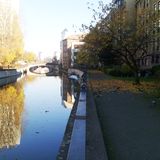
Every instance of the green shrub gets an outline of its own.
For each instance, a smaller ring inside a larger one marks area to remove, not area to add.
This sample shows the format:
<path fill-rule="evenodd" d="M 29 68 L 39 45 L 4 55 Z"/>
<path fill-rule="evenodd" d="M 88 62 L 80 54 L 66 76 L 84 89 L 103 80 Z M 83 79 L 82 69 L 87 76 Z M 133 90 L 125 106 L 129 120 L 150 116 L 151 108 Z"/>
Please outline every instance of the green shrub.
<path fill-rule="evenodd" d="M 123 77 L 130 77 L 134 75 L 134 74 L 131 70 L 127 65 L 121 65 L 123 66 L 119 66 L 105 67 L 103 68 L 103 72 L 110 75 L 114 76 Z"/>
<path fill-rule="evenodd" d="M 153 76 L 160 77 L 160 65 L 152 67 L 151 71 L 152 71 Z"/>
<path fill-rule="evenodd" d="M 159 78 L 160 78 L 160 70 L 159 70 L 155 72 L 155 76 Z"/>
<path fill-rule="evenodd" d="M 129 77 L 134 76 L 134 75 L 133 71 L 129 68 L 130 67 L 126 65 L 122 65 L 121 68 L 122 76 L 126 76 Z"/>
<path fill-rule="evenodd" d="M 103 66 L 102 70 L 101 68 L 102 72 L 103 72 L 107 74 L 109 74 L 109 73 L 112 68 L 112 67 L 107 66 Z"/>
<path fill-rule="evenodd" d="M 113 76 L 122 76 L 122 73 L 120 67 L 116 66 L 114 67 L 113 68 L 108 70 L 108 74 L 112 75 Z"/>
<path fill-rule="evenodd" d="M 160 70 L 160 65 L 159 65 L 152 67 L 152 71 L 153 73 Z"/>

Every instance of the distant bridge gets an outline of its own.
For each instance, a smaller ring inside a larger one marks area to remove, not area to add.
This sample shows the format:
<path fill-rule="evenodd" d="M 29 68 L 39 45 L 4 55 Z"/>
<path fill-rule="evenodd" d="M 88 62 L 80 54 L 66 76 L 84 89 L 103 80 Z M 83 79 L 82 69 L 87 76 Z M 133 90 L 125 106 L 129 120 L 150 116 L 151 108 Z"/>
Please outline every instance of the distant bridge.
<path fill-rule="evenodd" d="M 48 63 L 41 63 L 37 64 L 31 64 L 25 67 L 20 69 L 21 72 L 23 73 L 27 73 L 27 75 L 35 75 L 33 76 L 38 75 L 44 75 L 49 76 L 58 75 L 59 73 L 59 66 L 58 64 Z"/>

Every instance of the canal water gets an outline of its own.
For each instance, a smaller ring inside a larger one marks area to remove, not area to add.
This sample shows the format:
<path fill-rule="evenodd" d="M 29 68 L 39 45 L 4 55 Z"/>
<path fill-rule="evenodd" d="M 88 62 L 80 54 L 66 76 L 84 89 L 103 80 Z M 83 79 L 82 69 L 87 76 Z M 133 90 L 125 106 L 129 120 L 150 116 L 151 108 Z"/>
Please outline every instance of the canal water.
<path fill-rule="evenodd" d="M 25 77 L 21 80 L 13 84 L 7 85 L 0 88 L 0 160 L 53 160 L 55 159 L 62 141 L 65 129 L 74 101 L 76 94 L 74 91 L 74 85 L 65 75 L 61 77 Z"/>

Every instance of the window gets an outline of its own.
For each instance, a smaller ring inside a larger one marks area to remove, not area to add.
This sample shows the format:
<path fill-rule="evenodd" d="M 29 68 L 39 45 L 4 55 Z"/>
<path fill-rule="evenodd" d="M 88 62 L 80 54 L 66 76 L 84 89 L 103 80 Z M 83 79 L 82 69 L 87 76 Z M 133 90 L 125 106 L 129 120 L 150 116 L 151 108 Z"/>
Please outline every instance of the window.
<path fill-rule="evenodd" d="M 141 1 L 139 4 L 139 8 L 141 8 Z"/>
<path fill-rule="evenodd" d="M 154 38 L 153 43 L 153 52 L 155 52 L 156 48 L 156 43 Z"/>
<path fill-rule="evenodd" d="M 158 63 L 159 63 L 159 55 L 156 55 L 156 59 L 155 62 Z"/>
<path fill-rule="evenodd" d="M 146 7 L 150 6 L 149 5 L 149 0 L 146 0 Z"/>
<path fill-rule="evenodd" d="M 144 61 L 144 65 L 147 66 L 147 58 L 145 58 Z"/>
<path fill-rule="evenodd" d="M 160 0 L 158 3 L 158 12 L 160 12 Z"/>
<path fill-rule="evenodd" d="M 154 36 L 157 30 L 157 23 L 155 21 L 153 24 L 153 32 Z"/>
<path fill-rule="evenodd" d="M 160 47 L 159 49 L 160 45 L 159 47 L 160 39 L 160 38 L 157 38 L 157 51 L 159 51 Z"/>
<path fill-rule="evenodd" d="M 157 5 L 156 2 L 153 6 L 154 12 L 154 17 L 156 15 L 157 9 Z"/>
<path fill-rule="evenodd" d="M 160 18 L 158 21 L 158 26 L 160 29 Z"/>
<path fill-rule="evenodd" d="M 160 20 L 158 20 L 157 25 L 157 33 L 160 33 Z"/>
<path fill-rule="evenodd" d="M 157 4 L 154 4 L 154 11 L 158 10 L 157 9 Z"/>
<path fill-rule="evenodd" d="M 153 65 L 154 62 L 154 55 L 152 55 L 152 60 L 151 61 Z"/>

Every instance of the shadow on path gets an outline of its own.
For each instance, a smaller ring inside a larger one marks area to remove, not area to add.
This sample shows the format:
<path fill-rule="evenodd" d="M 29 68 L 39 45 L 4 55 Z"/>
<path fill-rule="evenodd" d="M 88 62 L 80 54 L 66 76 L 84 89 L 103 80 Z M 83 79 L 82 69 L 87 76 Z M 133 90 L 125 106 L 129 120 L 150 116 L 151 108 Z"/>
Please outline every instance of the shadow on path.
<path fill-rule="evenodd" d="M 100 96 L 95 96 L 97 110 L 101 125 L 106 146 L 109 159 L 114 160 L 160 160 L 160 154 L 159 150 L 160 146 L 160 106 L 152 104 L 152 99 L 144 97 L 144 94 L 136 94 L 129 92 L 125 92 L 115 91 L 110 92 L 106 91 L 107 92 L 102 92 Z M 97 77 L 95 74 L 92 78 Z M 101 80 L 103 76 L 101 73 Z"/>

